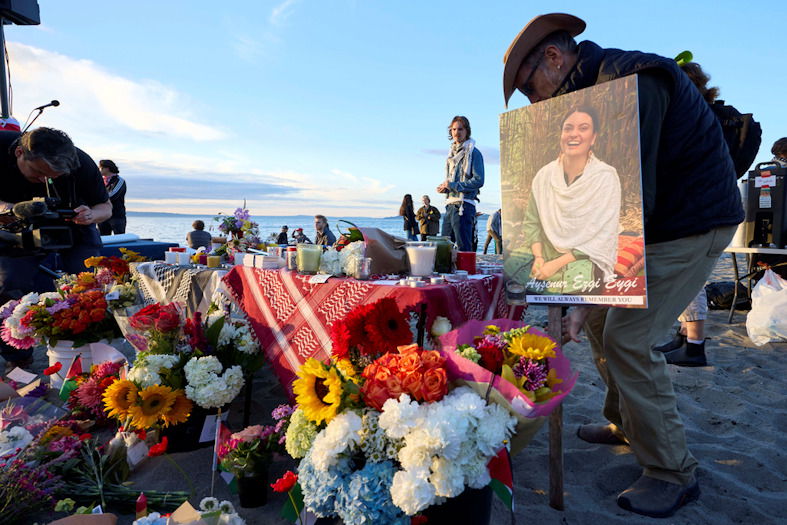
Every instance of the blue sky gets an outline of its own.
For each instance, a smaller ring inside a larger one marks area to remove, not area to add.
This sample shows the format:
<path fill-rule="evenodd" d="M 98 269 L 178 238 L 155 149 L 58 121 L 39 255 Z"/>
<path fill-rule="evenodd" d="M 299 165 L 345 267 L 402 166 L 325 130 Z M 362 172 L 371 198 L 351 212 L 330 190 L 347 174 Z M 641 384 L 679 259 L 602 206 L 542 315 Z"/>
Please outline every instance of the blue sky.
<path fill-rule="evenodd" d="M 448 123 L 456 113 L 469 116 L 473 135 L 486 160 L 487 179 L 479 210 L 490 212 L 500 206 L 498 115 L 504 111 L 501 84 L 503 55 L 510 42 L 532 16 L 546 12 L 569 12 L 585 19 L 589 27 L 577 40 L 590 39 L 605 47 L 643 50 L 671 57 L 688 48 L 721 89 L 722 98 L 744 112 L 752 112 L 763 128 L 763 145 L 757 160 L 769 160 L 772 142 L 787 134 L 783 23 L 787 16 L 787 2 L 695 2 L 552 2 L 541 7 L 522 1 L 467 2 L 463 1 L 393 2 L 350 0 L 297 0 L 210 2 L 199 0 L 141 0 L 130 2 L 40 0 L 41 26 L 5 26 L 11 63 L 14 116 L 23 122 L 32 108 L 58 98 L 62 106 L 48 109 L 36 123 L 63 129 L 95 159 L 113 158 L 128 182 L 127 207 L 132 210 L 195 213 L 230 212 L 245 199 L 254 215 L 324 214 L 332 216 L 395 216 L 403 194 L 428 195 L 441 202 L 434 190 L 443 177 Z M 512 110 L 528 102 L 517 93 L 511 101 Z"/>

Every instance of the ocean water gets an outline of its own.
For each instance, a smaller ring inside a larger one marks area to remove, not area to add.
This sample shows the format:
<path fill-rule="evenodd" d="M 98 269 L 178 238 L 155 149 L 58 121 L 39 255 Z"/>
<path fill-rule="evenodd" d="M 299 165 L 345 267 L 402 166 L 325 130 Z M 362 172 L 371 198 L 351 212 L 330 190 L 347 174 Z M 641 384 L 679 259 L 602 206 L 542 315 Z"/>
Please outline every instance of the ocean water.
<path fill-rule="evenodd" d="M 175 242 L 185 246 L 186 234 L 191 231 L 193 221 L 199 219 L 205 223 L 205 229 L 216 235 L 220 235 L 217 222 L 213 220 L 213 216 L 141 213 L 128 212 L 126 233 L 133 233 L 142 238 L 148 238 L 164 242 Z M 295 228 L 301 227 L 307 237 L 313 240 L 315 235 L 312 215 L 301 215 L 299 216 L 255 216 L 251 218 L 259 225 L 260 239 L 265 240 L 272 235 L 278 235 L 283 225 L 288 225 L 290 236 Z M 375 227 L 398 237 L 405 237 L 403 229 L 403 221 L 401 217 L 376 218 L 364 217 L 350 217 L 345 219 L 360 227 Z M 483 215 L 478 219 L 479 247 L 483 246 L 487 216 Z M 335 235 L 339 237 L 339 229 L 346 230 L 347 224 L 337 222 L 339 218 L 328 217 L 329 225 Z"/>

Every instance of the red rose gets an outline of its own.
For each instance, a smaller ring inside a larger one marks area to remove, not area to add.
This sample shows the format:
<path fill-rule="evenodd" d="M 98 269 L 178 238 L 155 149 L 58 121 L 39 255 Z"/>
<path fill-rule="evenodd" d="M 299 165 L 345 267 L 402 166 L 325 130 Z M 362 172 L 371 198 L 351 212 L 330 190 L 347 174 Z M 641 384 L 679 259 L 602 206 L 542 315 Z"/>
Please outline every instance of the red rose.
<path fill-rule="evenodd" d="M 180 317 L 178 313 L 167 310 L 162 310 L 157 318 L 154 322 L 155 329 L 161 332 L 169 332 L 177 329 L 180 325 Z"/>
<path fill-rule="evenodd" d="M 491 346 L 480 346 L 476 348 L 481 357 L 479 363 L 484 368 L 495 374 L 500 374 L 502 369 L 503 360 L 503 355 L 502 351 L 495 347 Z"/>
<path fill-rule="evenodd" d="M 291 471 L 287 471 L 283 476 L 274 483 L 270 485 L 272 489 L 276 492 L 289 492 L 298 481 L 298 475 Z"/>
<path fill-rule="evenodd" d="M 426 369 L 429 369 L 443 366 L 445 360 L 438 351 L 431 350 L 422 352 L 421 357 L 421 361 L 423 365 Z"/>
<path fill-rule="evenodd" d="M 388 376 L 384 383 L 385 386 L 388 391 L 389 397 L 398 398 L 400 394 L 404 391 L 404 388 L 402 382 L 398 376 L 392 374 Z"/>
<path fill-rule="evenodd" d="M 443 398 L 447 392 L 447 376 L 444 368 L 433 368 L 426 371 L 423 375 L 423 385 L 421 391 L 424 401 L 431 402 L 437 401 Z"/>

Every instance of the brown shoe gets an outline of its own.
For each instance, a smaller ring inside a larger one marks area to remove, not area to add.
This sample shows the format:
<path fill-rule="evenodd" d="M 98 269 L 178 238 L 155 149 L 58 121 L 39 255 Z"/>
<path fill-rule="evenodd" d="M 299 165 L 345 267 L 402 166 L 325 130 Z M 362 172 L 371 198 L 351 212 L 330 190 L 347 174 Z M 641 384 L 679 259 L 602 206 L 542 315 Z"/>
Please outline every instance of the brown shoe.
<path fill-rule="evenodd" d="M 578 429 L 577 436 L 584 441 L 595 444 L 624 445 L 629 445 L 628 441 L 624 434 L 616 425 L 610 423 L 606 425 L 594 424 L 581 425 Z"/>
<path fill-rule="evenodd" d="M 642 475 L 633 485 L 618 495 L 617 502 L 621 508 L 643 515 L 658 518 L 664 518 L 672 516 L 680 507 L 699 498 L 700 492 L 699 486 L 696 478 L 684 485 L 675 484 Z"/>

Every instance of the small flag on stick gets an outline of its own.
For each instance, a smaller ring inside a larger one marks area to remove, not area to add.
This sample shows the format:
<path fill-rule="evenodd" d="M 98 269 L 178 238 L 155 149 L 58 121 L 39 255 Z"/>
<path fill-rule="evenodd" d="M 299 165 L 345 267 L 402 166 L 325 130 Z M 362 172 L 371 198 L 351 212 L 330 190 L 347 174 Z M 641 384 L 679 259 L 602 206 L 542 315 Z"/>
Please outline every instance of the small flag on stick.
<path fill-rule="evenodd" d="M 81 354 L 77 354 L 72 361 L 66 373 L 58 395 L 62 401 L 67 401 L 71 392 L 77 388 L 76 376 L 82 374 L 82 365 Z"/>

